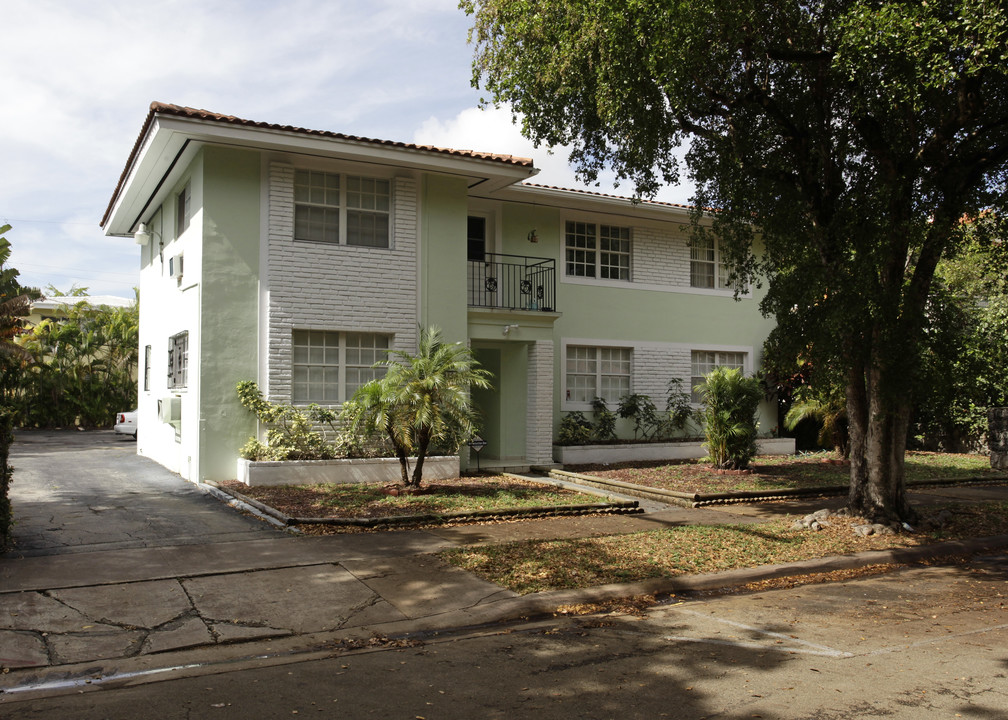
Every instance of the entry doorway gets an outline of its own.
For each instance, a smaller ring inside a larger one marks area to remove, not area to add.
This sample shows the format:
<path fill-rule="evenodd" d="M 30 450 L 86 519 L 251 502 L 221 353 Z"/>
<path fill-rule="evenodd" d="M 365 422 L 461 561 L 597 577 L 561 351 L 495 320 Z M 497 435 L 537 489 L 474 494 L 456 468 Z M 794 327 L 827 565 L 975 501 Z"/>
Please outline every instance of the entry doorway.
<path fill-rule="evenodd" d="M 482 367 L 493 374 L 492 387 L 488 389 L 473 388 L 472 400 L 480 415 L 479 434 L 488 443 L 478 455 L 481 468 L 525 465 L 526 442 L 527 372 L 527 344 L 519 342 L 473 345 L 473 354 Z M 475 455 L 471 453 L 469 466 L 475 469 L 476 463 Z"/>

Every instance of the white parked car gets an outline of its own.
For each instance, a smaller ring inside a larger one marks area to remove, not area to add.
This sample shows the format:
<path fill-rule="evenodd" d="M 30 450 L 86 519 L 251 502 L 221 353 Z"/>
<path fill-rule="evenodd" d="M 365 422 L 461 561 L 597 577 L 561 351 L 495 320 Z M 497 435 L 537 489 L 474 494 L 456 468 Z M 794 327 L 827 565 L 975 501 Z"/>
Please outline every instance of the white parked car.
<path fill-rule="evenodd" d="M 114 425 L 114 429 L 115 433 L 120 434 L 131 435 L 135 441 L 137 438 L 137 410 L 125 412 L 116 414 L 116 421 Z"/>

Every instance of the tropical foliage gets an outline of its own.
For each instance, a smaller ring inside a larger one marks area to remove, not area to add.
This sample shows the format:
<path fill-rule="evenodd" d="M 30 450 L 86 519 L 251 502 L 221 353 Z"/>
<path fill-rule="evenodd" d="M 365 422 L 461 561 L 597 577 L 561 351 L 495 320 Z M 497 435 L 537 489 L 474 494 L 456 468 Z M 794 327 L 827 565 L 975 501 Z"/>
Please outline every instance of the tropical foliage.
<path fill-rule="evenodd" d="M 744 376 L 740 369 L 715 367 L 696 388 L 701 395 L 704 405 L 702 412 L 705 438 L 704 446 L 714 468 L 745 470 L 756 454 L 757 420 L 756 414 L 763 395 L 762 383 L 756 378 Z"/>
<path fill-rule="evenodd" d="M 12 228 L 5 224 L 0 229 L 0 552 L 8 548 L 11 540 L 12 515 L 8 492 L 12 478 L 13 468 L 8 465 L 9 448 L 13 440 L 12 429 L 15 421 L 12 402 L 18 386 L 18 379 L 25 366 L 31 359 L 15 341 L 23 330 L 22 318 L 27 314 L 31 299 L 39 296 L 38 289 L 22 287 L 18 281 L 19 271 L 7 265 L 11 251 L 10 242 L 3 236 Z"/>
<path fill-rule="evenodd" d="M 18 337 L 18 344 L 32 361 L 22 369 L 11 398 L 18 424 L 29 427 L 103 427 L 112 423 L 116 413 L 135 407 L 137 400 L 137 384 L 139 311 L 137 301 L 125 308 L 91 305 L 84 301 L 75 301 L 74 295 L 62 295 L 65 300 L 60 317 L 44 319 Z"/>
<path fill-rule="evenodd" d="M 676 149 L 688 141 L 685 161 L 695 188 L 695 236 L 712 233 L 733 280 L 768 285 L 761 306 L 817 367 L 835 367 L 845 388 L 851 450 L 849 507 L 857 513 L 881 520 L 914 519 L 905 491 L 904 458 L 931 288 L 939 259 L 955 255 L 960 219 L 1008 211 L 1008 6 L 988 0 L 936 0 L 922 4 L 839 0 L 835 2 L 725 2 L 721 0 L 568 0 L 554 3 L 466 0 L 461 4 L 473 17 L 474 81 L 522 116 L 523 132 L 538 143 L 573 146 L 571 159 L 587 181 L 608 167 L 645 197 L 680 178 Z"/>
<path fill-rule="evenodd" d="M 490 388 L 490 372 L 479 367 L 468 348 L 460 343 L 445 343 L 437 327 L 421 328 L 417 354 L 391 350 L 388 360 L 381 364 L 387 368 L 386 376 L 363 385 L 355 395 L 351 404 L 351 428 L 366 435 L 385 434 L 400 462 L 403 484 L 415 488 L 421 485 L 424 461 L 432 445 L 453 453 L 476 433 L 477 416 L 469 394 L 471 387 Z M 409 466 L 410 455 L 416 458 L 411 474 Z"/>

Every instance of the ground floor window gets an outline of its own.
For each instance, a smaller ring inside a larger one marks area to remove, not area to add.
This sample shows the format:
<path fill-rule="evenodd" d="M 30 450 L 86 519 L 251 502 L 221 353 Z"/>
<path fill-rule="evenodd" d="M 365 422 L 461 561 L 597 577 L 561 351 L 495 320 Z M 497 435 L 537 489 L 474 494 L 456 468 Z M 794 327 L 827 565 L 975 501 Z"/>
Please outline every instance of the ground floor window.
<path fill-rule="evenodd" d="M 384 369 L 371 367 L 385 358 L 391 342 L 389 336 L 377 334 L 314 330 L 294 330 L 292 341 L 292 402 L 299 404 L 315 403 L 332 405 L 341 403 L 352 397 L 356 390 L 370 380 L 380 378 Z"/>
<path fill-rule="evenodd" d="M 168 346 L 168 359 L 167 388 L 187 388 L 188 346 L 188 331 L 170 336 Z"/>
<path fill-rule="evenodd" d="M 631 348 L 576 346 L 572 345 L 566 347 L 566 399 L 570 404 L 589 404 L 597 397 L 602 397 L 608 403 L 614 403 L 631 392 Z"/>
<path fill-rule="evenodd" d="M 721 367 L 744 370 L 745 368 L 746 353 L 742 352 L 710 351 L 703 351 L 693 350 L 691 354 L 691 374 L 690 385 L 692 402 L 699 405 L 702 401 L 701 394 L 696 388 L 703 385 L 705 375 L 716 367 Z"/>

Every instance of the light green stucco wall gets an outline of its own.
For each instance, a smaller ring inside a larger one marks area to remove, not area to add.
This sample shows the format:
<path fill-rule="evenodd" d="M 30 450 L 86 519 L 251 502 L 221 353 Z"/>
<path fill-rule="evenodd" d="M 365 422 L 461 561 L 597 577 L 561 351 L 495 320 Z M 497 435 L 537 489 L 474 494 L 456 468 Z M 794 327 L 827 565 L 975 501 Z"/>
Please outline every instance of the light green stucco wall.
<path fill-rule="evenodd" d="M 421 212 L 420 265 L 421 322 L 423 326 L 436 325 L 440 327 L 446 340 L 452 342 L 465 342 L 467 338 L 467 298 L 465 281 L 467 266 L 466 252 L 467 188 L 464 180 L 452 177 L 426 175 L 421 182 Z"/>
<path fill-rule="evenodd" d="M 201 290 L 200 364 L 202 377 L 200 399 L 200 480 L 233 480 L 236 472 L 234 459 L 239 449 L 256 431 L 254 418 L 239 402 L 234 388 L 238 380 L 255 378 L 257 373 L 258 283 L 260 244 L 260 159 L 258 153 L 226 148 L 208 147 L 204 151 L 203 236 Z"/>
<path fill-rule="evenodd" d="M 564 220 L 574 218 L 602 218 L 607 216 L 576 213 L 570 210 L 510 203 L 501 206 L 501 251 L 510 254 L 554 258 L 557 267 L 556 310 L 563 315 L 554 324 L 554 426 L 563 418 L 562 403 L 564 360 L 561 339 L 568 338 L 703 345 L 751 346 L 753 369 L 759 369 L 763 341 L 774 325 L 774 321 L 760 316 L 758 305 L 763 291 L 756 289 L 751 297 L 736 301 L 731 297 L 689 292 L 668 292 L 637 288 L 563 282 L 564 260 L 562 235 Z M 760 432 L 768 432 L 776 423 L 776 409 L 773 403 L 764 403 L 761 409 Z M 612 222 L 632 226 L 640 223 L 629 214 L 612 218 Z M 632 436 L 630 426 L 622 422 L 618 426 L 622 437 Z M 535 227 L 539 243 L 528 242 L 529 231 Z M 664 402 L 654 398 L 660 410 Z"/>

